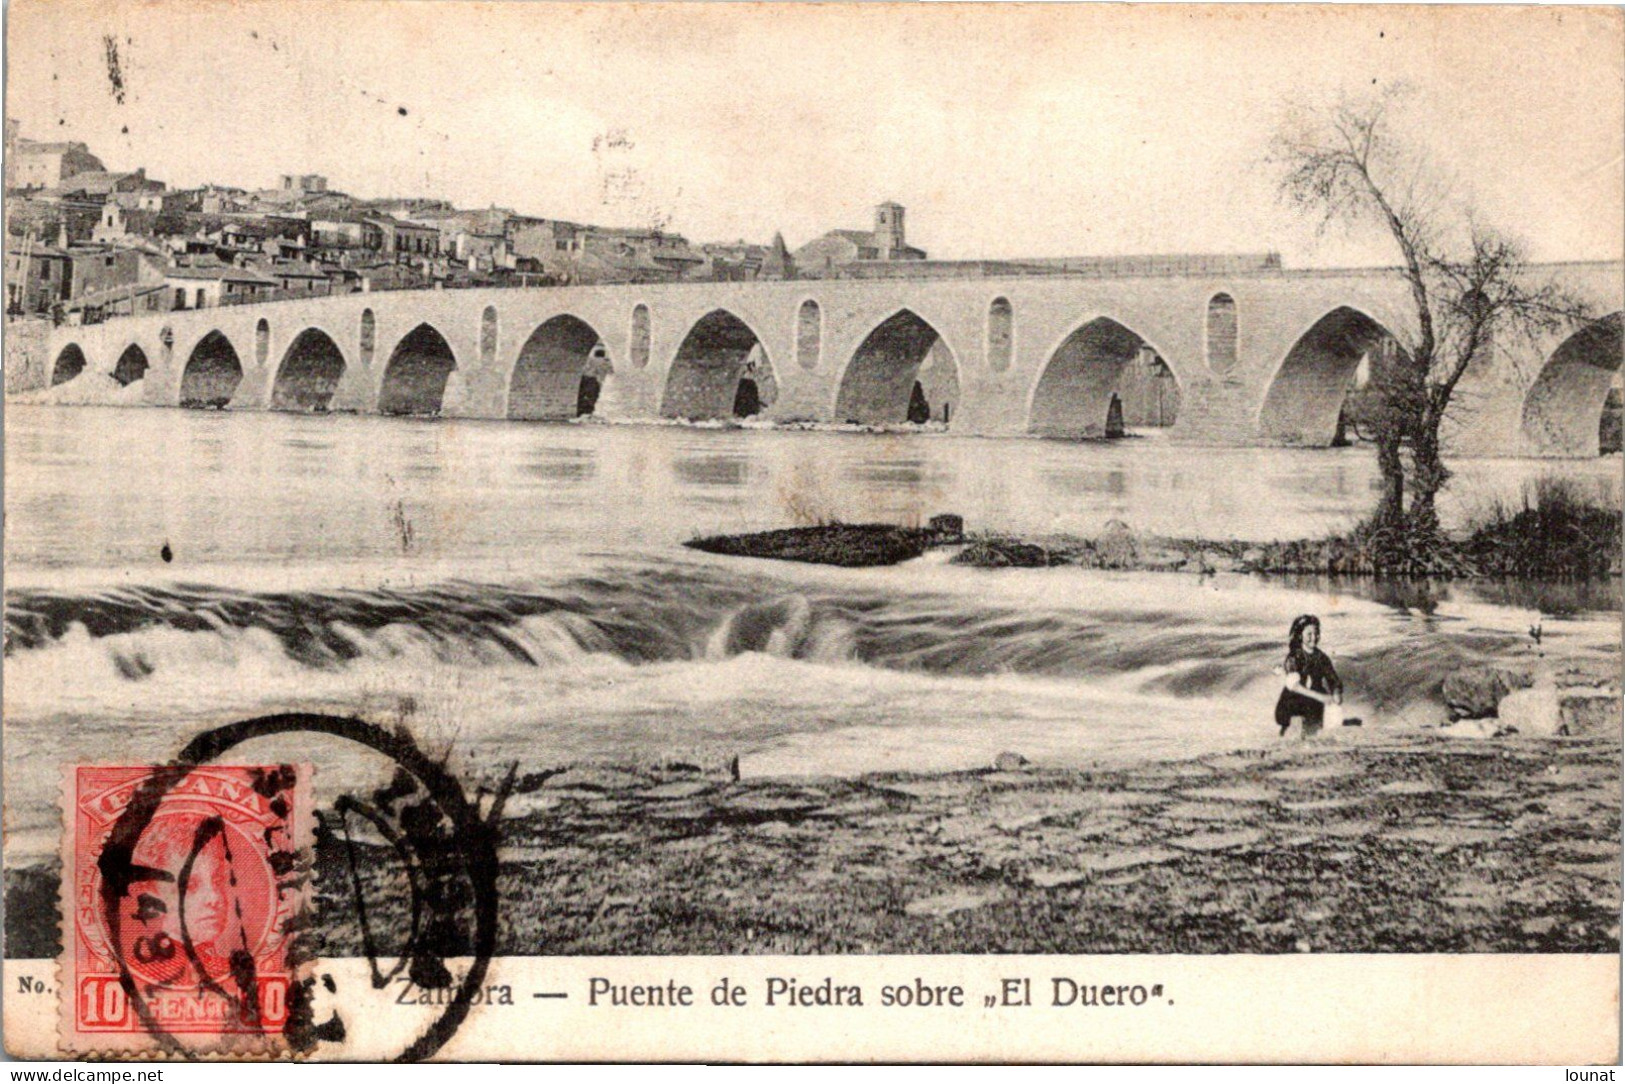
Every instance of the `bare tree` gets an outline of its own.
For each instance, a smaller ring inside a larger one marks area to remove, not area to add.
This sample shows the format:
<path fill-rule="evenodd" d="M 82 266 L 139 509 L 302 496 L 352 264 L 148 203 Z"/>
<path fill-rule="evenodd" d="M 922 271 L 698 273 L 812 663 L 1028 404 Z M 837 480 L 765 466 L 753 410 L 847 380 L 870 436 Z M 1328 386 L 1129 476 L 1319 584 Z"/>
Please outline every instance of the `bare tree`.
<path fill-rule="evenodd" d="M 1455 404 L 1458 387 L 1474 361 L 1488 355 L 1493 343 L 1529 339 L 1588 319 L 1585 306 L 1531 268 L 1520 243 L 1480 223 L 1454 192 L 1446 174 L 1430 162 L 1417 141 L 1406 138 L 1397 119 L 1409 91 L 1397 84 L 1360 99 L 1346 99 L 1331 108 L 1289 110 L 1277 130 L 1269 160 L 1282 170 L 1281 193 L 1289 203 L 1320 217 L 1320 226 L 1376 231 L 1394 245 L 1415 318 L 1415 328 L 1392 330 L 1399 348 L 1374 352 L 1369 370 L 1377 404 L 1371 423 L 1383 483 L 1372 527 L 1396 540 L 1398 552 L 1414 553 L 1439 537 L 1436 497 L 1451 477 L 1442 459 L 1441 427 Z"/>

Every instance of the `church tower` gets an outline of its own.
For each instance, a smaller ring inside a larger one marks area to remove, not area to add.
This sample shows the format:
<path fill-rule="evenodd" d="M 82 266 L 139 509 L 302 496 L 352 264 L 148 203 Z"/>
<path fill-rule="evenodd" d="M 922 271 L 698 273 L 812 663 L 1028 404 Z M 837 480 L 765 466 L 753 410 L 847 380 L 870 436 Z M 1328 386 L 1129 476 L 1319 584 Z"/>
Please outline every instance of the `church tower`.
<path fill-rule="evenodd" d="M 875 224 L 874 233 L 875 245 L 882 260 L 899 260 L 905 247 L 904 207 L 893 201 L 886 201 L 875 208 Z"/>

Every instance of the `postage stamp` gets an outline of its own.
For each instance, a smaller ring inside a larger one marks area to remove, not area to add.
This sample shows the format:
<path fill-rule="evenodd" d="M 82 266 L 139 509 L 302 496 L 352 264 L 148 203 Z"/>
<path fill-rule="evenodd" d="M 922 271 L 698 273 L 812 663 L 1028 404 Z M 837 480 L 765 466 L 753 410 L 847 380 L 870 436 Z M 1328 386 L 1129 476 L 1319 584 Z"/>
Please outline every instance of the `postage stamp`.
<path fill-rule="evenodd" d="M 217 1052 L 275 1054 L 290 1018 L 290 998 L 298 960 L 292 945 L 307 902 L 311 768 L 291 765 L 171 767 L 75 766 L 68 771 L 63 846 L 62 1046 L 81 1055 L 210 1047 Z"/>
<path fill-rule="evenodd" d="M 12 1057 L 334 1061 L 1599 1062 L 1619 1058 L 1625 743 L 1625 9 L 1579 5 L 988 3 L 537 4 L 494 0 L 12 0 L 4 9 L 3 809 L 0 1040 Z"/>

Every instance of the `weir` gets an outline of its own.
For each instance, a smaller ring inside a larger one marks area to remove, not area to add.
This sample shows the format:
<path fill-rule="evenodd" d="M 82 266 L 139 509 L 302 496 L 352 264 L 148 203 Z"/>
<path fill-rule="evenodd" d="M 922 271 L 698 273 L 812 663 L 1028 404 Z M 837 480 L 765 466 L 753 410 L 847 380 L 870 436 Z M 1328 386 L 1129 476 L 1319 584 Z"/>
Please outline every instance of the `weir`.
<path fill-rule="evenodd" d="M 768 422 L 947 428 L 957 435 L 1099 438 L 1115 430 L 1160 427 L 1176 445 L 1329 446 L 1367 355 L 1412 336 L 1408 289 L 1398 273 L 1386 269 L 1272 270 L 1104 275 L 1065 274 L 949 279 L 836 279 L 634 284 L 524 289 L 391 291 L 152 314 L 48 331 L 41 347 L 19 335 L 16 350 L 40 355 L 12 360 L 38 390 L 109 375 L 147 405 L 562 421 L 588 413 L 615 420 L 760 418 Z M 1457 391 L 1472 416 L 1445 433 L 1451 455 L 1595 456 L 1603 403 L 1620 370 L 1623 263 L 1548 264 L 1538 270 L 1587 301 L 1596 319 L 1531 342 L 1495 342 L 1473 364 Z"/>

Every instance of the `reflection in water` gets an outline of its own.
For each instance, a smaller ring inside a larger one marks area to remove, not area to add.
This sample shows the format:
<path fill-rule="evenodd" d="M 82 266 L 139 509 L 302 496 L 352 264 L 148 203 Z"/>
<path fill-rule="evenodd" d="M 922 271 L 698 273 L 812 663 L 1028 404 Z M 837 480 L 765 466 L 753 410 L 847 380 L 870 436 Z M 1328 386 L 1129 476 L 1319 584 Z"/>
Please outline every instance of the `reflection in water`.
<path fill-rule="evenodd" d="M 700 534 L 775 527 L 816 520 L 921 522 L 940 511 L 958 512 L 971 530 L 1094 534 L 1114 518 L 1139 531 L 1189 537 L 1271 539 L 1312 536 L 1346 528 L 1368 509 L 1376 470 L 1369 450 L 1187 449 L 1154 438 L 1108 443 L 766 431 L 392 419 L 372 417 L 13 406 L 7 412 L 7 558 L 13 576 L 41 567 L 117 568 L 121 575 L 174 574 L 212 564 L 263 565 L 314 570 L 378 558 L 390 549 L 397 505 L 411 516 L 420 552 L 446 560 L 537 559 L 539 550 L 590 537 L 597 548 L 664 547 Z M 1526 481 L 1553 468 L 1537 461 L 1459 462 L 1441 514 L 1456 521 L 1491 500 L 1515 498 Z M 1600 489 L 1620 492 L 1617 461 L 1562 464 Z M 185 566 L 161 569 L 153 556 L 168 537 Z M 576 484 L 592 478 L 591 501 Z"/>
<path fill-rule="evenodd" d="M 696 486 L 742 487 L 750 480 L 751 462 L 747 457 L 737 454 L 711 455 L 677 457 L 672 463 L 673 476 L 679 482 Z"/>

